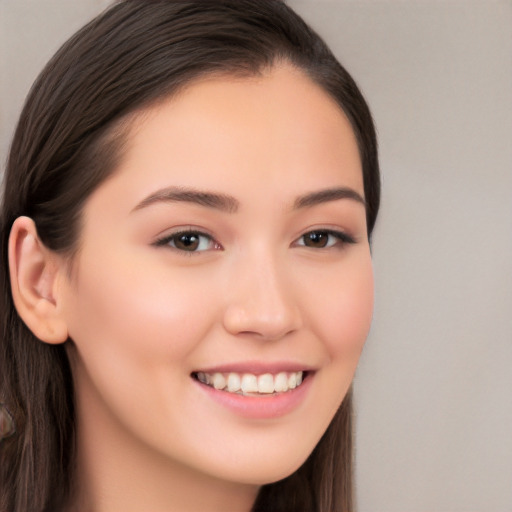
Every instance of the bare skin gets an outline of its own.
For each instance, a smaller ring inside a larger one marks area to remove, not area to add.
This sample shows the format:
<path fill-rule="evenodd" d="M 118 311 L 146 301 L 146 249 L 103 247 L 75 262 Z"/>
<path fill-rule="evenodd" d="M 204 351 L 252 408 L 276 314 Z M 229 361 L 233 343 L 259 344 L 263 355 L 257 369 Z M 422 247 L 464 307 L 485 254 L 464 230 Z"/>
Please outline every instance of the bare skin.
<path fill-rule="evenodd" d="M 254 78 L 209 78 L 191 85 L 178 96 L 158 105 L 134 121 L 124 157 L 117 172 L 94 192 L 85 205 L 81 246 L 71 279 L 64 262 L 43 250 L 30 219 L 18 219 L 13 229 L 11 249 L 14 289 L 18 310 L 23 310 L 24 292 L 29 285 L 50 303 L 28 312 L 26 322 L 45 342 L 58 343 L 70 336 L 73 341 L 69 351 L 77 392 L 79 495 L 71 510 L 102 512 L 184 512 L 249 511 L 261 485 L 287 477 L 303 463 L 325 431 L 349 387 L 370 326 L 373 302 L 373 275 L 366 229 L 362 172 L 356 141 L 348 120 L 332 99 L 301 72 L 284 64 Z M 304 374 L 303 384 L 286 392 L 243 397 L 198 381 L 198 374 L 272 374 L 300 372 Z"/>

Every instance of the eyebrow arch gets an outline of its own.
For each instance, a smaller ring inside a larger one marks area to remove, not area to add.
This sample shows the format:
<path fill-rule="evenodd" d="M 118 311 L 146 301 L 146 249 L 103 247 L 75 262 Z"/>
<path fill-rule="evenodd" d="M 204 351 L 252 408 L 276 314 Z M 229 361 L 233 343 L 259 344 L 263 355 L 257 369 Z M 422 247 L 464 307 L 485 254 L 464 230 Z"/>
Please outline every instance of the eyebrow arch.
<path fill-rule="evenodd" d="M 362 196 L 355 190 L 347 187 L 343 187 L 341 188 L 332 188 L 306 194 L 297 198 L 294 203 L 294 209 L 299 209 L 313 206 L 327 202 L 344 199 L 348 199 L 356 201 L 366 207 L 366 202 Z"/>
<path fill-rule="evenodd" d="M 142 200 L 132 211 L 136 211 L 147 207 L 156 203 L 181 202 L 193 203 L 202 206 L 215 209 L 229 213 L 235 213 L 239 207 L 239 202 L 231 196 L 204 191 L 199 191 L 191 188 L 173 187 L 168 187 L 159 190 Z"/>

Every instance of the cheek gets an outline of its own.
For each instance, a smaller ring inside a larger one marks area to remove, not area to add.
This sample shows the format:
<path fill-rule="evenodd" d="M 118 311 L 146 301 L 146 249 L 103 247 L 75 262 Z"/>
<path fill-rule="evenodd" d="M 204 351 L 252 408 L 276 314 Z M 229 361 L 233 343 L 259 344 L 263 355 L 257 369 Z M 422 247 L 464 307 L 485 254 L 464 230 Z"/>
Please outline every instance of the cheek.
<path fill-rule="evenodd" d="M 93 413 L 98 422 L 113 415 L 131 432 L 150 443 L 152 439 L 165 439 L 165 430 L 174 420 L 173 401 L 169 399 L 169 390 L 173 390 L 173 396 L 186 396 L 190 378 L 190 355 L 209 334 L 216 314 L 214 310 L 215 301 L 205 292 L 200 275 L 195 279 L 181 270 L 171 273 L 165 265 L 140 265 L 119 255 L 106 257 L 97 262 L 88 261 L 88 265 L 82 265 L 78 283 L 70 292 L 69 330 L 76 347 L 73 370 L 79 401 L 82 405 L 82 412 Z"/>
<path fill-rule="evenodd" d="M 124 364 L 128 373 L 151 366 L 179 364 L 208 334 L 214 314 L 212 310 L 215 304 L 201 286 L 201 278 L 194 279 L 182 271 L 165 272 L 165 268 L 142 265 L 119 258 L 102 258 L 88 266 L 82 265 L 80 278 L 69 302 L 73 304 L 69 316 L 70 334 L 83 358 L 89 359 L 91 363 L 106 370 L 114 364 L 120 369 Z"/>
<path fill-rule="evenodd" d="M 307 308 L 311 311 L 310 319 L 317 334 L 322 340 L 332 362 L 355 367 L 367 337 L 372 319 L 374 294 L 373 269 L 369 254 L 353 260 L 351 265 L 340 266 L 340 270 L 325 278 L 323 285 L 311 298 Z"/>

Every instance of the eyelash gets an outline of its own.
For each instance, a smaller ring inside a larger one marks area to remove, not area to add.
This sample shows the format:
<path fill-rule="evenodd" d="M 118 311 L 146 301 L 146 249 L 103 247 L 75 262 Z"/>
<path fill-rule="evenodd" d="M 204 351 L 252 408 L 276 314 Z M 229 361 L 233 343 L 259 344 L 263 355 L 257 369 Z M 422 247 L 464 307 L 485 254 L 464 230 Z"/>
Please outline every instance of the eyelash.
<path fill-rule="evenodd" d="M 334 243 L 321 247 L 317 247 L 317 249 L 344 248 L 343 247 L 348 244 L 354 244 L 357 242 L 353 237 L 342 231 L 330 229 L 316 229 L 307 232 L 300 236 L 295 243 L 297 245 L 303 247 L 312 247 L 305 244 L 307 243 L 300 243 L 297 241 L 301 240 L 303 241 L 307 236 L 316 235 L 331 237 L 335 239 Z"/>
<path fill-rule="evenodd" d="M 212 236 L 207 233 L 192 229 L 185 229 L 165 236 L 155 241 L 154 244 L 157 247 L 168 247 L 183 254 L 189 255 L 202 252 L 209 250 L 221 250 L 222 246 L 214 240 Z M 307 232 L 300 236 L 293 244 L 295 246 L 318 249 L 342 248 L 348 244 L 355 244 L 356 240 L 345 232 L 331 229 L 315 229 Z M 213 248 L 204 248 L 200 250 L 195 249 L 190 251 L 176 247 L 176 242 L 179 238 L 184 236 L 193 237 L 197 237 L 200 248 L 202 238 L 208 239 L 208 244 L 213 244 Z M 328 237 L 326 246 L 316 247 L 312 247 L 305 242 L 305 238 L 309 235 L 310 236 L 314 235 L 332 237 L 336 240 L 331 244 Z M 305 243 L 298 243 L 302 241 Z"/>
<path fill-rule="evenodd" d="M 176 245 L 176 242 L 180 237 L 188 236 L 191 237 L 197 237 L 198 239 L 204 238 L 208 239 L 208 243 L 214 245 L 213 250 L 218 250 L 222 249 L 221 245 L 216 242 L 210 234 L 193 229 L 185 229 L 180 231 L 172 233 L 161 238 L 155 241 L 154 245 L 157 247 L 163 247 L 167 246 L 181 253 L 189 255 L 193 253 L 199 252 L 203 252 L 209 249 L 196 250 L 188 251 L 185 249 L 181 249 L 175 246 L 171 245 L 172 241 Z M 202 242 L 199 239 L 199 244 Z"/>

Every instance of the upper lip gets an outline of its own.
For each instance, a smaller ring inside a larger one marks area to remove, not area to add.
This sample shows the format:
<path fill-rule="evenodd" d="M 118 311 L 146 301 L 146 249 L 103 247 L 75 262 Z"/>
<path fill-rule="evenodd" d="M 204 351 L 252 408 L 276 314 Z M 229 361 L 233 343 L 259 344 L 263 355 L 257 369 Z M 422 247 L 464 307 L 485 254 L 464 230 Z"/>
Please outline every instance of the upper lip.
<path fill-rule="evenodd" d="M 267 373 L 276 374 L 282 372 L 314 371 L 316 369 L 310 365 L 294 362 L 287 361 L 261 362 L 246 361 L 242 362 L 221 364 L 197 369 L 193 373 L 201 372 L 210 374 L 215 373 L 240 373 L 263 374 Z"/>

